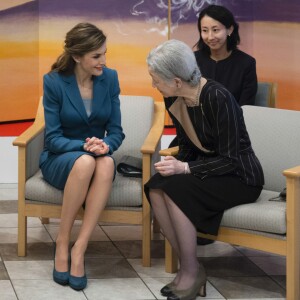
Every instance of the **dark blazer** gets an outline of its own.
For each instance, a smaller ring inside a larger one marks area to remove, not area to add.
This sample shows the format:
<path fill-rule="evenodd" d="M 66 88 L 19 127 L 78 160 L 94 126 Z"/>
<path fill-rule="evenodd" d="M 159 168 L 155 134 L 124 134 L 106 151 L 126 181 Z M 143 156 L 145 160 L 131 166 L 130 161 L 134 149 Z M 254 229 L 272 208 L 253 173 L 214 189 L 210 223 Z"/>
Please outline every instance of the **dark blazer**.
<path fill-rule="evenodd" d="M 181 97 L 164 98 L 166 107 L 176 128 L 178 138 L 179 150 L 177 159 L 188 162 L 191 173 L 196 176 L 203 178 L 210 176 L 219 176 L 227 174 L 238 176 L 246 185 L 261 186 L 264 184 L 264 177 L 261 165 L 252 148 L 250 139 L 245 124 L 241 107 L 237 104 L 231 93 L 220 84 L 212 80 L 208 80 L 201 92 L 199 99 L 199 105 L 194 107 L 187 107 Z"/>
<path fill-rule="evenodd" d="M 255 58 L 237 49 L 232 51 L 231 55 L 227 58 L 216 62 L 215 60 L 211 59 L 209 55 L 203 51 L 199 50 L 195 52 L 195 56 L 202 75 L 206 78 L 212 79 L 224 85 L 233 95 L 240 106 L 245 105 L 255 105 L 255 98 L 257 91 L 257 84 L 256 63 Z"/>
<path fill-rule="evenodd" d="M 120 146 L 125 136 L 121 124 L 121 116 L 119 95 L 120 91 L 118 79 L 116 70 L 105 68 L 102 75 L 93 78 L 94 83 L 93 88 L 92 111 L 88 118 L 80 93 L 75 76 L 75 75 L 66 76 L 56 72 L 52 72 L 44 76 L 44 91 L 43 100 L 46 126 L 45 131 L 45 148 L 40 159 L 40 165 L 52 154 L 57 154 L 75 151 L 83 151 L 82 147 L 87 137 L 96 137 L 101 138 L 110 146 L 110 155 Z"/>

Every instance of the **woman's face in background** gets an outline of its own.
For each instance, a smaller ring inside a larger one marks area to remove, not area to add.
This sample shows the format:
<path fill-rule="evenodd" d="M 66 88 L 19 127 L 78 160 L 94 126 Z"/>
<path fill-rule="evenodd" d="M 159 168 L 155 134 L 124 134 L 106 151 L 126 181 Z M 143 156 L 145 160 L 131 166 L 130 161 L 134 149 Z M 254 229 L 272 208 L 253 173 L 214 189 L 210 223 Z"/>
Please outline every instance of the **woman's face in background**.
<path fill-rule="evenodd" d="M 227 52 L 227 36 L 231 34 L 233 30 L 232 26 L 228 29 L 221 23 L 218 21 L 206 15 L 200 20 L 201 34 L 201 36 L 203 40 L 204 43 L 209 47 L 211 51 L 217 51 L 225 49 Z"/>

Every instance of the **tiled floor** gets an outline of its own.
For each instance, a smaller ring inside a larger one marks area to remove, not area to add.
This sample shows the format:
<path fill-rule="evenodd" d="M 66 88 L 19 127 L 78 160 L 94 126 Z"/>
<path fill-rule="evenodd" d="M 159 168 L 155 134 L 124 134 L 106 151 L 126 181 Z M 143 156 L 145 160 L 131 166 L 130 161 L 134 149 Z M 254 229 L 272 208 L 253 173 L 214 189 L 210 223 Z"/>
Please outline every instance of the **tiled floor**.
<path fill-rule="evenodd" d="M 68 287 L 63 287 L 52 282 L 53 254 L 53 245 L 58 227 L 58 220 L 53 220 L 47 225 L 42 225 L 37 218 L 30 218 L 28 222 L 28 255 L 24 257 L 17 257 L 17 197 L 16 184 L 0 184 L 0 300 L 7 300 L 68 300 L 90 299 L 104 300 L 167 299 L 160 295 L 159 291 L 162 286 L 170 281 L 174 275 L 164 272 L 164 244 L 161 236 L 156 236 L 152 244 L 152 268 L 145 268 L 141 267 L 141 226 L 119 226 L 115 224 L 99 224 L 93 234 L 86 256 L 86 270 L 88 278 L 88 287 L 83 291 L 77 292 Z M 207 299 L 270 299 L 274 300 L 285 299 L 285 258 L 230 245 L 217 242 L 206 246 L 198 246 L 198 256 L 206 268 L 208 276 Z M 76 235 L 80 224 L 76 223 L 73 234 L 73 239 Z"/>

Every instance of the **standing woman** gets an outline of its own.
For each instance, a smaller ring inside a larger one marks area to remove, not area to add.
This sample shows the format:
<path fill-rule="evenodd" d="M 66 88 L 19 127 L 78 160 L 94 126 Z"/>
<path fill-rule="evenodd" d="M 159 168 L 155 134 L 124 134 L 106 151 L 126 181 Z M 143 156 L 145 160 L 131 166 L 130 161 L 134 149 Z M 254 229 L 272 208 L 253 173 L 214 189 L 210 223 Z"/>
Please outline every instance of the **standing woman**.
<path fill-rule="evenodd" d="M 199 40 L 196 45 L 198 49 L 195 53 L 196 59 L 203 76 L 219 82 L 227 88 L 233 95 L 240 106 L 245 105 L 254 105 L 255 98 L 257 90 L 257 84 L 256 63 L 255 59 L 237 48 L 240 42 L 239 29 L 239 25 L 235 20 L 233 14 L 225 7 L 217 5 L 210 5 L 200 12 L 198 19 L 198 28 L 200 36 Z"/>
<path fill-rule="evenodd" d="M 152 85 L 159 90 L 164 97 L 165 105 L 177 131 L 179 150 L 177 157 L 167 156 L 165 160 L 155 164 L 156 173 L 145 185 L 145 192 L 151 204 L 156 218 L 166 237 L 171 244 L 179 258 L 180 268 L 174 280 L 160 290 L 163 296 L 167 296 L 169 300 L 188 300 L 195 299 L 198 294 L 205 297 L 206 276 L 204 268 L 197 259 L 196 246 L 197 231 L 209 234 L 217 235 L 224 210 L 242 204 L 254 202 L 260 194 L 264 183 L 263 170 L 253 150 L 245 125 L 242 110 L 230 92 L 219 83 L 202 77 L 193 52 L 188 45 L 176 40 L 169 40 L 151 51 L 147 59 L 149 73 L 152 78 Z"/>
<path fill-rule="evenodd" d="M 100 29 L 90 23 L 79 23 L 66 34 L 64 51 L 53 65 L 50 72 L 44 76 L 44 90 L 43 101 L 45 117 L 45 146 L 40 158 L 40 166 L 44 178 L 48 183 L 64 192 L 60 224 L 56 242 L 53 275 L 54 281 L 62 285 L 67 285 L 76 290 L 84 289 L 88 283 L 85 272 L 84 257 L 90 237 L 104 208 L 109 197 L 115 173 L 115 165 L 111 154 L 118 149 L 125 137 L 121 125 L 121 119 L 119 95 L 120 91 L 118 79 L 116 71 L 106 67 L 106 37 Z M 69 246 L 71 230 L 78 211 L 83 204 L 85 205 L 84 217 L 77 239 L 69 254 Z"/>

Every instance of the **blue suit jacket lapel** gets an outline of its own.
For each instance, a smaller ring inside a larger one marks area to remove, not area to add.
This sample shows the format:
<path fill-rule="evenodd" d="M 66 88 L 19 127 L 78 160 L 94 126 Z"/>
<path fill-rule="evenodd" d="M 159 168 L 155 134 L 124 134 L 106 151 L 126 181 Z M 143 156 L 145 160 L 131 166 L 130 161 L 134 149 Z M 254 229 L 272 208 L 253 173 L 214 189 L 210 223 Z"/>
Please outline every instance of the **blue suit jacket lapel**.
<path fill-rule="evenodd" d="M 105 81 L 105 74 L 100 75 L 102 76 L 94 77 L 93 90 L 93 95 L 92 112 L 90 118 L 91 119 L 97 115 L 99 110 L 100 110 L 104 109 L 107 105 L 106 100 L 107 99 L 108 87 Z"/>
<path fill-rule="evenodd" d="M 80 94 L 75 75 L 70 75 L 72 76 L 65 76 L 64 79 L 66 86 L 66 93 L 68 97 L 70 102 L 84 120 L 87 124 L 88 123 L 88 119 L 83 102 Z"/>

